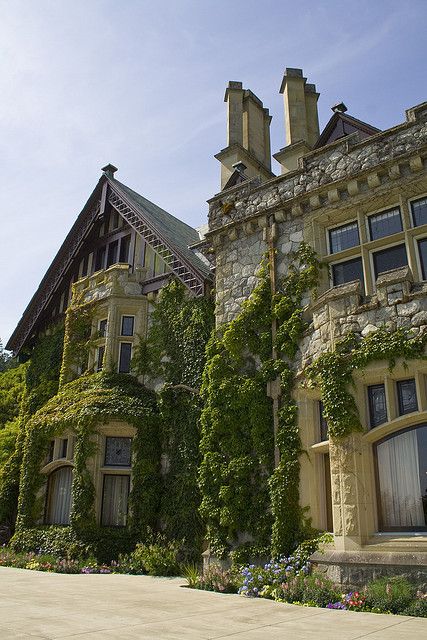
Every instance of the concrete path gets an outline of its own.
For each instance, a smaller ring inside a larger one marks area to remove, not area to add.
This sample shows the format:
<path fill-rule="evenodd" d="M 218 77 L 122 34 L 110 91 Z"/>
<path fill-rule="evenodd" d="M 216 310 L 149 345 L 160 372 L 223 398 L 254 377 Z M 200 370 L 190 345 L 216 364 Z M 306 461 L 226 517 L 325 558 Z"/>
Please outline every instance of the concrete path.
<path fill-rule="evenodd" d="M 195 640 L 227 638 L 253 640 L 306 640 L 354 640 L 369 637 L 369 640 L 411 640 L 427 638 L 427 619 L 338 611 L 281 604 L 259 599 L 248 599 L 234 595 L 225 595 L 181 588 L 185 581 L 178 578 L 155 578 L 144 576 L 106 575 L 62 575 L 0 567 L 0 640 L 27 640 L 69 638 L 73 640 L 152 640 L 190 639 Z"/>

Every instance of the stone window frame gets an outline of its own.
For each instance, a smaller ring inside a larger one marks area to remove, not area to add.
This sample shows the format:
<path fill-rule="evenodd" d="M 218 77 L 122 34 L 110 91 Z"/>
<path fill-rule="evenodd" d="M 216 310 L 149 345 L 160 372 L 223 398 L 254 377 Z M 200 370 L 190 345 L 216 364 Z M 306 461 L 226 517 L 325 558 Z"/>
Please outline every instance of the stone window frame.
<path fill-rule="evenodd" d="M 99 426 L 97 433 L 94 437 L 97 448 L 97 452 L 93 460 L 92 469 L 95 491 L 95 513 L 97 523 L 101 526 L 104 479 L 104 475 L 125 475 L 129 476 L 129 496 L 133 487 L 133 479 L 132 466 L 134 453 L 132 451 L 131 464 L 129 467 L 115 466 L 105 466 L 105 449 L 107 437 L 123 437 L 135 439 L 136 433 L 136 428 L 128 424 L 118 421 L 113 421 L 107 424 Z"/>
<path fill-rule="evenodd" d="M 339 222 L 332 225 L 318 223 L 323 230 L 324 240 L 320 242 L 321 254 L 321 259 L 330 267 L 335 264 L 359 257 L 362 259 L 364 278 L 363 286 L 367 296 L 376 293 L 376 282 L 373 263 L 373 253 L 400 244 L 405 244 L 409 267 L 416 282 L 423 281 L 418 249 L 416 241 L 427 236 L 427 224 L 415 228 L 412 223 L 411 202 L 427 196 L 421 192 L 408 198 L 399 193 L 389 200 L 387 205 L 369 210 L 365 204 L 358 205 L 356 217 L 359 224 L 359 233 L 360 245 L 332 254 L 329 253 L 329 230 L 354 221 L 354 208 L 349 209 L 346 216 L 342 216 Z M 369 217 L 384 212 L 397 208 L 400 211 L 403 231 L 374 240 L 370 240 L 369 229 Z M 331 269 L 328 280 L 328 288 L 333 288 Z"/>

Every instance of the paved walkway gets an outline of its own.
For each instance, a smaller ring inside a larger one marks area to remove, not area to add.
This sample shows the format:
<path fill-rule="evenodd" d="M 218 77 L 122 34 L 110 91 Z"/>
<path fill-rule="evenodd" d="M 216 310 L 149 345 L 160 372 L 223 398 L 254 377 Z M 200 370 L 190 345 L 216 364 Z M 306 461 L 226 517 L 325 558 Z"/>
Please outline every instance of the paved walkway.
<path fill-rule="evenodd" d="M 224 595 L 182 588 L 183 579 L 155 578 L 144 576 L 106 575 L 62 575 L 0 567 L 0 640 L 27 640 L 69 638 L 73 640 L 152 640 L 188 639 L 193 640 L 226 638 L 252 640 L 306 640 L 355 640 L 367 637 L 371 640 L 411 640 L 427 638 L 427 619 L 337 611 L 276 603 L 265 600 L 253 600 L 233 595 Z"/>

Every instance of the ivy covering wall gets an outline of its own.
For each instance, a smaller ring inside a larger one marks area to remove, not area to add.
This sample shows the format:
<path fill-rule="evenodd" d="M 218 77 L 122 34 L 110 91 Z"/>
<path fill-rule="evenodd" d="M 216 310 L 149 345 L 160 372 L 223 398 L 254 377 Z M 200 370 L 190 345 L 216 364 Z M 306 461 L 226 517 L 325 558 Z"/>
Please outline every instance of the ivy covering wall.
<path fill-rule="evenodd" d="M 303 316 L 303 298 L 317 283 L 319 264 L 312 250 L 303 243 L 289 266 L 287 276 L 278 284 L 277 291 L 272 292 L 268 263 L 263 265 L 259 274 L 259 282 L 249 298 L 244 302 L 240 313 L 233 321 L 219 329 L 208 345 L 208 359 L 204 374 L 202 393 L 203 400 L 200 484 L 202 492 L 201 514 L 207 525 L 207 536 L 212 552 L 220 556 L 245 543 L 261 550 L 270 544 L 274 556 L 291 551 L 303 536 L 304 523 L 299 501 L 299 459 L 301 447 L 297 423 L 297 407 L 292 395 L 294 380 L 293 362 L 305 327 Z M 274 439 L 272 400 L 267 394 L 267 384 L 281 388 L 276 443 Z M 278 465 L 274 466 L 274 446 L 281 453 Z"/>

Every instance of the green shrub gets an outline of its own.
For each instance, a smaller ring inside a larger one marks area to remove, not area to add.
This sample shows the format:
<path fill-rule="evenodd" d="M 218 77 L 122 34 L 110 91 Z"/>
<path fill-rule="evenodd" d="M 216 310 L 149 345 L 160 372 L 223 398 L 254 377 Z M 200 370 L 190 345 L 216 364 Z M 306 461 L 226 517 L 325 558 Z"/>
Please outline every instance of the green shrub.
<path fill-rule="evenodd" d="M 411 616 L 415 616 L 420 617 L 427 618 L 427 601 L 426 597 L 422 597 L 424 598 L 419 598 L 409 606 L 401 612 L 402 615 Z"/>
<path fill-rule="evenodd" d="M 274 595 L 276 599 L 287 602 L 297 602 L 313 606 L 326 607 L 329 603 L 337 600 L 341 597 L 341 593 L 333 582 L 320 574 L 313 573 L 309 575 L 302 574 L 291 577 L 277 589 Z"/>
<path fill-rule="evenodd" d="M 365 587 L 366 607 L 370 609 L 378 609 L 384 612 L 389 612 L 397 614 L 402 613 L 407 609 L 413 605 L 416 598 L 417 590 L 415 586 L 410 583 L 403 577 L 396 576 L 394 577 L 383 577 L 373 581 Z"/>
<path fill-rule="evenodd" d="M 131 555 L 132 560 L 144 568 L 149 575 L 166 576 L 179 575 L 179 567 L 178 556 L 182 543 L 175 541 L 168 541 L 164 535 L 160 534 L 152 534 L 148 542 L 137 544 L 135 550 Z"/>
<path fill-rule="evenodd" d="M 182 566 L 182 573 L 183 577 L 187 580 L 188 586 L 190 588 L 201 588 L 201 580 L 202 580 L 200 568 L 196 563 L 187 563 Z"/>

